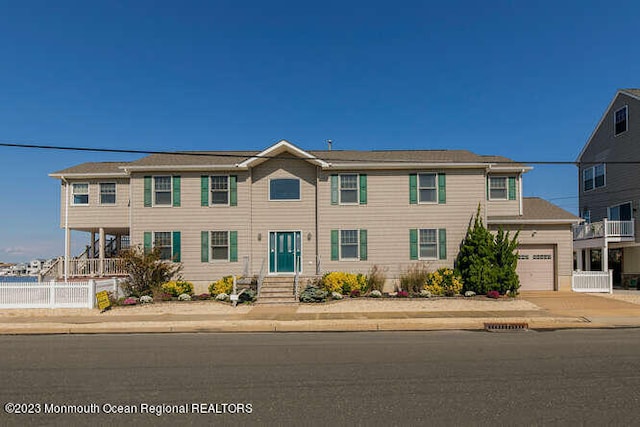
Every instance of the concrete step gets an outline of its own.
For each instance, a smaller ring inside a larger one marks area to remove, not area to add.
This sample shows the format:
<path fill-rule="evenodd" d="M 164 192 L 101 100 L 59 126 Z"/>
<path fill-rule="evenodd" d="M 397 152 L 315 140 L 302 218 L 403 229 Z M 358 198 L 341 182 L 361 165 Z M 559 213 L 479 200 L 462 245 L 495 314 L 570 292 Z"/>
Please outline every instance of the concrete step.
<path fill-rule="evenodd" d="M 286 304 L 295 303 L 297 302 L 295 298 L 292 296 L 288 296 L 290 297 L 259 297 L 257 301 L 257 303 L 262 304 Z"/>

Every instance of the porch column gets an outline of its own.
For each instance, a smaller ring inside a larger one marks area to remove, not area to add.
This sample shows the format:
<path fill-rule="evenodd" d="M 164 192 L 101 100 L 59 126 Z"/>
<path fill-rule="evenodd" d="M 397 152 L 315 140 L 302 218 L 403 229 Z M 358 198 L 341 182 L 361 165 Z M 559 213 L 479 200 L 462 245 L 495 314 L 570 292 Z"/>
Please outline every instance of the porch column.
<path fill-rule="evenodd" d="M 605 239 L 605 242 L 602 248 L 601 262 L 602 266 L 602 271 L 607 272 L 608 270 L 608 245 Z"/>
<path fill-rule="evenodd" d="M 69 273 L 69 265 L 71 258 L 71 231 L 69 227 L 65 227 L 65 248 L 64 271 L 64 279 L 66 283 L 68 281 Z"/>
<path fill-rule="evenodd" d="M 99 231 L 99 273 L 101 277 L 104 273 L 104 269 L 105 249 L 105 232 L 104 228 L 100 228 Z"/>
<path fill-rule="evenodd" d="M 90 248 L 89 246 L 88 258 L 92 259 L 95 258 L 96 258 L 95 250 L 96 234 L 93 230 L 91 233 Z"/>
<path fill-rule="evenodd" d="M 116 252 L 118 255 L 116 256 L 119 256 L 122 246 L 122 235 L 117 235 L 115 239 L 116 239 L 116 243 L 115 241 L 116 247 Z"/>
<path fill-rule="evenodd" d="M 584 250 L 580 249 L 576 251 L 576 269 L 578 270 L 582 270 L 583 268 L 583 251 Z"/>
<path fill-rule="evenodd" d="M 586 263 L 585 264 L 585 271 L 591 271 L 591 251 L 590 249 L 586 249 L 585 252 Z"/>

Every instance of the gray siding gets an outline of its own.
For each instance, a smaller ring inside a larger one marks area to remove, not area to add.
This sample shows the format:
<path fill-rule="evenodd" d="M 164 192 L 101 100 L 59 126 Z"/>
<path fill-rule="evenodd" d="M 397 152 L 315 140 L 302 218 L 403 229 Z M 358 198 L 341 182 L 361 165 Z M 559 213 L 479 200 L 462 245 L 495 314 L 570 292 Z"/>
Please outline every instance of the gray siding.
<path fill-rule="evenodd" d="M 581 157 L 581 165 L 578 172 L 580 215 L 585 208 L 591 210 L 591 220 L 595 222 L 607 217 L 607 207 L 631 201 L 634 210 L 638 210 L 640 197 L 640 170 L 636 164 L 627 165 L 610 163 L 606 165 L 605 186 L 585 192 L 583 186 L 583 170 L 597 163 L 636 160 L 640 158 L 640 101 L 620 93 L 606 113 L 602 122 L 594 133 L 592 138 Z M 614 137 L 614 112 L 625 105 L 628 105 L 628 131 Z"/>

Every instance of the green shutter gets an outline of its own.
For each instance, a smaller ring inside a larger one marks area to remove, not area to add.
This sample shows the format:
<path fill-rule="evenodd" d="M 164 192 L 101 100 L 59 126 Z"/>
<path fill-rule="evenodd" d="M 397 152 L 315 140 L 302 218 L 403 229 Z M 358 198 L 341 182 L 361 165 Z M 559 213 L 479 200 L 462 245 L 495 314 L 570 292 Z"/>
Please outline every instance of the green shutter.
<path fill-rule="evenodd" d="M 173 232 L 172 247 L 173 251 L 172 253 L 174 262 L 181 262 L 181 234 L 178 230 Z"/>
<path fill-rule="evenodd" d="M 230 206 L 237 206 L 237 176 L 233 175 L 229 177 L 229 183 L 230 195 L 229 193 Z"/>
<path fill-rule="evenodd" d="M 448 259 L 447 258 L 446 237 L 446 229 L 440 229 L 438 230 L 439 242 L 439 259 L 444 260 Z"/>
<path fill-rule="evenodd" d="M 232 262 L 237 262 L 238 260 L 238 251 L 237 244 L 238 246 L 237 237 L 237 231 L 230 231 L 229 234 L 229 261 Z"/>
<path fill-rule="evenodd" d="M 201 262 L 209 262 L 209 232 L 207 231 L 201 231 Z"/>
<path fill-rule="evenodd" d="M 331 260 L 334 261 L 339 260 L 339 231 L 337 230 L 331 230 Z"/>
<path fill-rule="evenodd" d="M 416 229 L 410 229 L 410 259 L 413 260 L 417 260 L 418 258 L 418 230 Z"/>
<path fill-rule="evenodd" d="M 445 204 L 446 202 L 446 174 L 442 173 L 438 173 L 438 203 L 441 204 Z"/>
<path fill-rule="evenodd" d="M 410 174 L 409 177 L 409 200 L 410 204 L 417 204 L 418 200 L 417 189 L 417 174 Z"/>
<path fill-rule="evenodd" d="M 364 174 L 359 175 L 360 194 L 360 198 L 359 203 L 362 204 L 367 204 L 367 176 L 368 175 Z"/>
<path fill-rule="evenodd" d="M 331 204 L 333 205 L 337 205 L 339 201 L 338 194 L 339 189 L 338 188 L 338 175 L 331 175 L 330 179 L 331 181 Z"/>
<path fill-rule="evenodd" d="M 514 177 L 508 177 L 508 199 L 511 200 L 516 200 L 516 178 Z"/>
<path fill-rule="evenodd" d="M 144 237 L 143 242 L 144 252 L 147 254 L 151 252 L 152 250 L 152 233 L 150 232 L 144 232 Z"/>
<path fill-rule="evenodd" d="M 364 261 L 367 260 L 367 230 L 365 229 L 361 229 L 360 232 L 360 260 Z"/>
<path fill-rule="evenodd" d="M 210 177 L 208 176 L 201 176 L 201 206 L 209 206 L 209 187 Z"/>
<path fill-rule="evenodd" d="M 174 176 L 172 177 L 173 189 L 173 206 L 176 207 L 180 207 L 181 203 L 181 177 L 179 176 Z"/>
<path fill-rule="evenodd" d="M 144 179 L 144 207 L 151 207 L 152 205 L 152 177 L 150 176 L 145 176 Z"/>

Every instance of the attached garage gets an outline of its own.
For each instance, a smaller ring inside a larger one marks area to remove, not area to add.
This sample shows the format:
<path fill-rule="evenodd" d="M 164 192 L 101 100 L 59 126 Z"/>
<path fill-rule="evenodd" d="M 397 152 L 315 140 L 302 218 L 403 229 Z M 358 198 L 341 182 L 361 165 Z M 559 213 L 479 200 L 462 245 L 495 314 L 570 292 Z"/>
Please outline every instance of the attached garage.
<path fill-rule="evenodd" d="M 520 280 L 520 291 L 537 290 L 555 290 L 555 245 L 521 245 L 518 249 L 519 260 L 518 258 L 517 272 Z"/>

